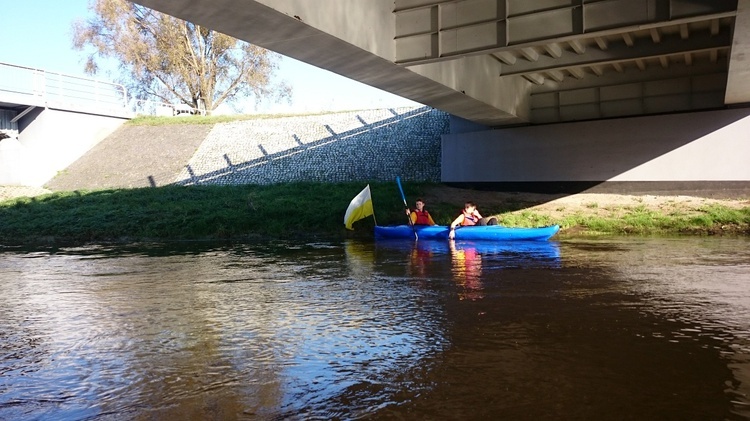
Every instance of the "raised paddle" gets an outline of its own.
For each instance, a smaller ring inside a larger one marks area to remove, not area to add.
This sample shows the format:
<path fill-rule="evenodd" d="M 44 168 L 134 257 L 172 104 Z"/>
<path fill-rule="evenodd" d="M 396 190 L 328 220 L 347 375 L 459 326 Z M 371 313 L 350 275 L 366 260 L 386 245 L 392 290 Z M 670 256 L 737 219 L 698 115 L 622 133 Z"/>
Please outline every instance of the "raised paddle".
<path fill-rule="evenodd" d="M 404 205 L 406 210 L 407 208 L 408 210 L 408 205 L 405 196 L 401 183 L 400 178 L 401 177 L 397 175 L 396 180 Z M 407 215 L 409 225 L 411 227 L 415 237 L 415 240 L 418 240 L 418 235 L 411 219 L 410 215 Z"/>

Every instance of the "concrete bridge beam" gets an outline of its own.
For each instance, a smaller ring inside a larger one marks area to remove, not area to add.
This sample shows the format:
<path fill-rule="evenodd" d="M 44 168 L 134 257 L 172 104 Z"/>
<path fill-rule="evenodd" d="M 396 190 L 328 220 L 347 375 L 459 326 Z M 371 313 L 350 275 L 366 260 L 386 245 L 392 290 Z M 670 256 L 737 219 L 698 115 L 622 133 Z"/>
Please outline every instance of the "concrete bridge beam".
<path fill-rule="evenodd" d="M 396 17 L 393 13 L 393 2 L 389 0 L 322 0 L 313 2 L 301 0 L 268 0 L 241 2 L 234 0 L 218 0 L 211 2 L 196 2 L 189 0 L 138 0 L 137 3 L 210 28 L 369 85 L 486 125 L 494 125 L 511 122 L 516 124 L 525 122 L 523 102 L 519 93 L 527 88 L 528 83 L 516 78 L 508 81 L 499 81 L 497 61 L 474 57 L 444 66 L 434 65 L 401 66 L 395 63 L 397 44 L 394 40 L 396 32 Z M 518 95 L 497 90 L 511 88 Z"/>
<path fill-rule="evenodd" d="M 708 109 L 750 102 L 747 53 L 749 24 L 748 0 L 719 0 L 708 2 L 681 0 L 538 1 L 458 0 L 277 0 L 195 2 L 190 0 L 133 0 L 140 4 L 200 24 L 305 62 L 484 125 L 496 127 Z M 664 100 L 670 93 L 656 92 L 648 86 L 660 86 L 666 81 L 679 89 L 679 96 Z M 710 74 L 708 88 L 694 85 Z M 635 101 L 662 105 L 636 108 Z M 583 84 L 597 91 L 580 89 Z"/>
<path fill-rule="evenodd" d="M 750 103 L 750 0 L 739 0 L 737 9 L 729 64 L 725 103 L 730 104 Z"/>

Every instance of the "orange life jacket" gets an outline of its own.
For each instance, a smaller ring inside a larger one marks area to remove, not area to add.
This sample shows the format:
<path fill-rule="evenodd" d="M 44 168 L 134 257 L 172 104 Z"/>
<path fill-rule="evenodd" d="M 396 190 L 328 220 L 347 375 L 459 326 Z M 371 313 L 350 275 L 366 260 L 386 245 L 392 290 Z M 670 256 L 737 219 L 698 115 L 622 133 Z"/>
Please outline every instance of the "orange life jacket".
<path fill-rule="evenodd" d="M 479 222 L 479 218 L 474 215 L 473 213 L 469 213 L 465 210 L 463 210 L 462 213 L 464 217 L 462 222 L 461 225 L 464 226 L 471 226 L 475 225 Z"/>
<path fill-rule="evenodd" d="M 421 211 L 417 210 L 412 211 L 416 214 L 416 219 L 414 223 L 416 225 L 430 225 L 430 217 L 429 212 L 425 210 Z"/>

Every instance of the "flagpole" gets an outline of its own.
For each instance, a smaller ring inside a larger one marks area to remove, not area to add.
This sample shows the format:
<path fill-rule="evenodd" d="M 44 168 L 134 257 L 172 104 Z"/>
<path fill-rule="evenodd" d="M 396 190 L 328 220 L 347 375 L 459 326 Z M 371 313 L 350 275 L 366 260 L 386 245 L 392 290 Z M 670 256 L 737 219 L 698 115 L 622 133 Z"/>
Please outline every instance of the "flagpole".
<path fill-rule="evenodd" d="M 374 202 L 372 205 L 372 214 L 375 225 L 376 226 L 378 225 L 375 217 L 374 206 Z M 372 202 L 372 194 L 370 191 L 370 199 Z M 368 186 L 369 188 L 369 183 Z"/>
<path fill-rule="evenodd" d="M 372 214 L 375 225 L 376 226 L 378 225 L 375 217 L 374 206 L 374 202 L 372 205 Z M 372 194 L 370 190 L 370 199 L 372 202 Z M 367 186 L 369 189 L 369 184 Z"/>

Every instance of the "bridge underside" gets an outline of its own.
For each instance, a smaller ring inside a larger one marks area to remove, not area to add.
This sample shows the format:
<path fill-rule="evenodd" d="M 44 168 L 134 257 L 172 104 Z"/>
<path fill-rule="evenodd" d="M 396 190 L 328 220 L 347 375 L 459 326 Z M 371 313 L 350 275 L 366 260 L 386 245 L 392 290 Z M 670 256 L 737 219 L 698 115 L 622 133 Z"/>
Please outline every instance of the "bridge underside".
<path fill-rule="evenodd" d="M 135 2 L 234 36 L 294 58 L 490 127 L 569 121 L 709 109 L 750 102 L 750 0 L 396 0 L 278 0 L 197 2 L 189 0 L 139 0 Z"/>
<path fill-rule="evenodd" d="M 672 182 L 690 186 L 702 183 L 750 184 L 750 167 L 743 163 L 750 154 L 750 26 L 750 0 L 220 0 L 197 2 L 190 0 L 132 0 L 137 3 L 207 27 L 460 117 L 452 135 L 443 137 L 442 179 L 446 182 L 493 183 L 566 183 L 594 185 L 609 181 L 621 183 Z M 669 130 L 674 124 L 686 126 L 680 131 Z M 544 156 L 544 169 L 539 165 L 539 156 Z M 668 117 L 682 112 L 683 118 Z"/>

